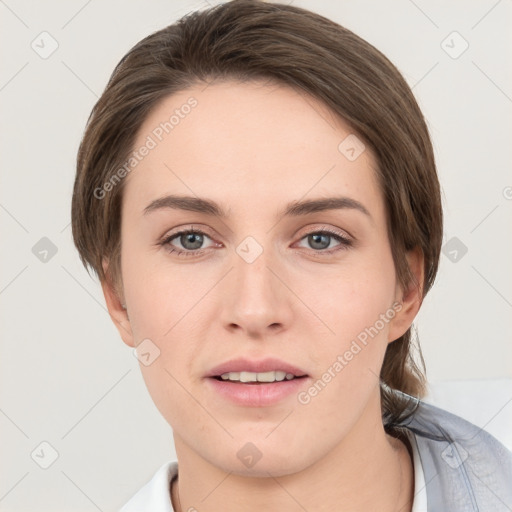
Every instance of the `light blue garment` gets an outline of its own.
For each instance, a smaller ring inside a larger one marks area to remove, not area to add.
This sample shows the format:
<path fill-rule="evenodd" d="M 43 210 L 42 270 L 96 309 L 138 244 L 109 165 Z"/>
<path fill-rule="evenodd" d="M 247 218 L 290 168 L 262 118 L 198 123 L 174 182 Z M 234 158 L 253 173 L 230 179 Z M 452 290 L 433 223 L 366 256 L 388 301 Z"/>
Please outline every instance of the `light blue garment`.
<path fill-rule="evenodd" d="M 512 452 L 487 432 L 460 417 L 410 396 L 400 393 L 415 410 L 408 418 L 393 425 L 405 429 L 409 438 L 413 437 L 416 442 L 412 449 L 418 452 L 426 488 L 427 512 L 512 512 Z M 148 483 L 137 492 L 119 512 L 173 512 L 170 494 L 170 481 L 179 474 L 177 461 L 170 461 L 162 466 Z M 418 494 L 422 489 L 415 488 L 415 508 L 419 509 Z M 421 480 L 416 478 L 416 487 Z"/>
<path fill-rule="evenodd" d="M 512 512 L 512 452 L 490 434 L 473 424 L 449 412 L 409 396 L 411 405 L 418 406 L 411 416 L 398 424 L 405 428 L 415 436 L 425 479 L 427 495 L 428 512 Z"/>

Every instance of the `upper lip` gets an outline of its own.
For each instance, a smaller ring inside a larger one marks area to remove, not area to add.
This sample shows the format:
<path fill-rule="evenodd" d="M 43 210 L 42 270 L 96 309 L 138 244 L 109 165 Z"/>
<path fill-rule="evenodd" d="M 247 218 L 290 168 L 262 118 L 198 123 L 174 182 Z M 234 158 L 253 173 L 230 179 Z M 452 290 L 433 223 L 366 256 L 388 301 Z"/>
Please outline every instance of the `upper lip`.
<path fill-rule="evenodd" d="M 307 375 L 308 374 L 299 368 L 276 358 L 268 358 L 260 360 L 253 360 L 242 358 L 237 358 L 220 364 L 211 369 L 205 377 L 217 377 L 230 372 L 242 372 L 242 371 L 258 373 L 272 371 L 284 371 L 298 377 Z"/>

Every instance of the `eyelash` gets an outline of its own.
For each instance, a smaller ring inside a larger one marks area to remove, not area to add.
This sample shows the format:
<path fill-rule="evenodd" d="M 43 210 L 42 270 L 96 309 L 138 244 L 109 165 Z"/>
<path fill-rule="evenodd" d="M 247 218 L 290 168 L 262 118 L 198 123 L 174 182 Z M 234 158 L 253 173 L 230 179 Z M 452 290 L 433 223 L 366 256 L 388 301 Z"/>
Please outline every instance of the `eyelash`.
<path fill-rule="evenodd" d="M 197 229 L 192 228 L 183 230 L 166 237 L 161 241 L 160 245 L 165 247 L 170 254 L 173 253 L 180 257 L 197 256 L 208 249 L 185 250 L 177 249 L 170 245 L 171 241 L 185 234 L 195 234 L 204 235 L 210 238 L 206 233 Z M 328 235 L 340 243 L 340 245 L 334 248 L 327 250 L 318 250 L 310 249 L 315 253 L 322 255 L 330 255 L 340 250 L 345 250 L 353 246 L 353 241 L 342 235 L 338 232 L 332 230 L 326 227 L 306 233 L 300 240 L 314 234 Z"/>

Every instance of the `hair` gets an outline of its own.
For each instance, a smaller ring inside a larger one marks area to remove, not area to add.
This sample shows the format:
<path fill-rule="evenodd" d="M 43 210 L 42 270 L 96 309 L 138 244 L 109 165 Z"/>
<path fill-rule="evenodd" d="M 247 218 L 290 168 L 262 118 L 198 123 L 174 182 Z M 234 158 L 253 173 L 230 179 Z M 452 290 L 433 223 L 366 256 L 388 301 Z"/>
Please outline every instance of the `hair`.
<path fill-rule="evenodd" d="M 374 153 L 377 163 L 376 175 L 385 201 L 387 228 L 397 279 L 404 289 L 422 284 L 416 282 L 407 262 L 406 253 L 415 248 L 421 249 L 424 259 L 424 283 L 420 290 L 421 302 L 433 283 L 437 272 L 442 239 L 443 220 L 440 190 L 432 146 L 425 120 L 410 88 L 398 70 L 381 52 L 349 30 L 326 18 L 302 8 L 257 0 L 234 0 L 211 8 L 191 13 L 176 22 L 142 39 L 118 63 L 102 95 L 92 109 L 77 155 L 77 168 L 72 201 L 72 237 L 88 273 L 91 267 L 103 283 L 106 279 L 121 295 L 121 207 L 125 180 L 120 180 L 105 193 L 105 184 L 112 181 L 130 153 L 142 123 L 164 98 L 198 84 L 221 80 L 250 81 L 266 80 L 291 87 L 319 100 L 343 120 Z M 415 362 L 413 341 L 410 327 L 406 333 L 388 345 L 380 374 L 382 412 L 390 426 L 401 421 L 410 411 L 402 393 L 419 398 L 424 396 L 426 382 L 423 359 L 418 345 L 419 362 Z M 108 262 L 108 269 L 103 268 L 104 257 Z"/>

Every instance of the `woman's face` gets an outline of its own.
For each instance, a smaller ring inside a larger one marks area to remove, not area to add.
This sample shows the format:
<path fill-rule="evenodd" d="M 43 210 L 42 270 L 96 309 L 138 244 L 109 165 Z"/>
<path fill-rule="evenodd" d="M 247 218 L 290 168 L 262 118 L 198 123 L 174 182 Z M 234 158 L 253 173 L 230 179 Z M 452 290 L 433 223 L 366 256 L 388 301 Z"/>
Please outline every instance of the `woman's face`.
<path fill-rule="evenodd" d="M 173 430 L 178 453 L 187 451 L 222 469 L 240 474 L 283 475 L 302 470 L 336 450 L 346 438 L 367 436 L 381 424 L 378 378 L 387 344 L 407 330 L 416 311 L 397 304 L 401 299 L 386 229 L 385 208 L 376 177 L 374 156 L 347 127 L 316 100 L 286 87 L 257 83 L 224 82 L 194 87 L 166 98 L 146 119 L 135 142 L 136 156 L 125 184 L 122 214 L 122 278 L 129 319 L 120 331 L 126 344 L 139 347 L 140 367 L 152 399 Z M 240 371 L 254 372 L 241 378 L 268 380 L 282 377 L 281 370 L 297 377 L 274 383 L 230 382 L 219 376 L 230 372 L 235 380 Z M 109 309 L 119 321 L 124 311 L 110 298 Z M 162 199 L 170 195 L 183 198 L 181 202 Z M 202 200 L 218 206 L 205 208 Z M 201 233 L 178 235 L 193 229 Z M 333 197 L 332 203 L 315 203 Z"/>

